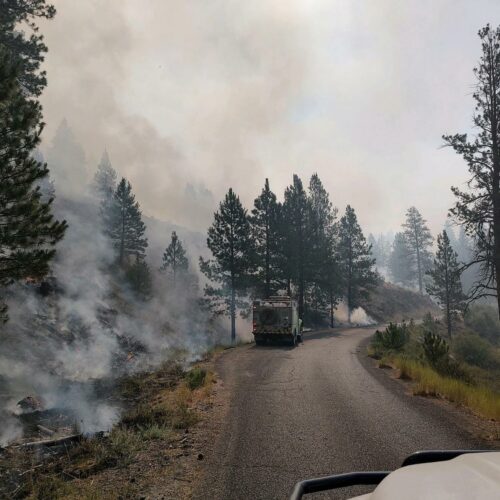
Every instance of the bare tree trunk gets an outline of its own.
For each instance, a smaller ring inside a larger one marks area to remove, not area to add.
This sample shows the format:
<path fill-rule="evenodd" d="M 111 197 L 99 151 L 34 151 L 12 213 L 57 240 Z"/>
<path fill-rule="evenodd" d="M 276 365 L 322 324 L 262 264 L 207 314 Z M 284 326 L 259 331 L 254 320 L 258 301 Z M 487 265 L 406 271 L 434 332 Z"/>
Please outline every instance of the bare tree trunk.
<path fill-rule="evenodd" d="M 417 265 L 418 275 L 419 287 L 419 291 L 422 295 L 423 293 L 423 289 L 422 270 L 421 261 L 419 244 L 418 237 L 416 237 L 416 247 Z"/>
<path fill-rule="evenodd" d="M 123 213 L 122 216 L 122 229 L 121 234 L 120 245 L 119 262 L 120 266 L 123 266 L 124 262 L 125 252 L 124 245 L 125 247 L 125 217 Z"/>
<path fill-rule="evenodd" d="M 449 271 L 449 264 L 447 250 L 446 248 L 445 255 L 445 263 L 446 267 L 445 274 L 446 298 L 446 311 L 447 329 L 449 338 L 451 339 L 452 335 L 451 313 L 450 294 Z"/>
<path fill-rule="evenodd" d="M 333 328 L 334 328 L 334 305 L 333 294 L 330 290 L 330 327 Z"/>
<path fill-rule="evenodd" d="M 236 317 L 235 296 L 234 284 L 232 284 L 231 295 L 231 304 L 230 308 L 231 322 L 231 341 L 234 345 L 236 338 L 236 320 L 235 322 Z M 233 279 L 232 282 L 234 281 Z"/>
<path fill-rule="evenodd" d="M 500 160 L 498 152 L 498 147 L 497 134 L 493 134 L 493 183 L 492 190 L 493 212 L 493 226 L 494 248 L 493 262 L 497 301 L 498 313 L 500 319 L 500 188 L 499 184 L 500 180 Z M 498 123 L 496 117 L 492 121 L 492 129 L 497 131 Z"/>
<path fill-rule="evenodd" d="M 270 231 L 269 226 L 269 222 L 266 225 L 266 250 L 265 267 L 266 265 L 265 272 L 265 292 L 266 298 L 269 298 L 271 293 L 270 286 L 270 253 L 269 244 L 270 246 L 269 237 L 269 233 Z"/>
<path fill-rule="evenodd" d="M 499 111 L 497 90 L 499 82 L 498 82 L 496 73 L 493 69 L 489 74 L 490 104 L 490 118 L 491 128 L 493 169 L 492 178 L 493 227 L 494 249 L 493 261 L 498 313 L 500 319 L 500 188 L 499 184 L 500 180 L 500 162 L 498 136 L 499 132 Z M 490 67 L 494 68 L 496 64 L 494 53 L 490 47 Z"/>

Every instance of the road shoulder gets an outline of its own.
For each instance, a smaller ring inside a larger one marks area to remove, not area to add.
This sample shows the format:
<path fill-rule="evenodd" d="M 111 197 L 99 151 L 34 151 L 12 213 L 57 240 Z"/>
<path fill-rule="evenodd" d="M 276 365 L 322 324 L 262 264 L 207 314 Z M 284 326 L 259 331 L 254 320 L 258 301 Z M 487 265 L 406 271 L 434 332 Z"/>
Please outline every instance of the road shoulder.
<path fill-rule="evenodd" d="M 447 422 L 450 427 L 466 433 L 483 444 L 485 448 L 500 448 L 500 423 L 485 419 L 476 415 L 468 409 L 454 404 L 442 398 L 426 397 L 412 394 L 413 381 L 400 379 L 398 370 L 386 365 L 379 365 L 377 360 L 369 356 L 367 350 L 371 338 L 367 338 L 362 340 L 358 346 L 356 353 L 361 364 L 370 375 L 398 397 L 413 405 L 417 411 L 421 409 Z"/>

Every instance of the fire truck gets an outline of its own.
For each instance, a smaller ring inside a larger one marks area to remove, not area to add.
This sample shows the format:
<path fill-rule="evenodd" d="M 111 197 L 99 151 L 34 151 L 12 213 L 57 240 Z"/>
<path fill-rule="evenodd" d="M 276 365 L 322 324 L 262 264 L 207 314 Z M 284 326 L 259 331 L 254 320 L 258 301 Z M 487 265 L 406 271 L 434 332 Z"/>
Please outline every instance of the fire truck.
<path fill-rule="evenodd" d="M 298 312 L 297 302 L 286 296 L 272 296 L 267 299 L 255 300 L 253 303 L 253 334 L 257 345 L 263 345 L 272 340 L 286 341 L 289 345 L 293 346 L 302 341 L 302 321 L 299 317 Z"/>

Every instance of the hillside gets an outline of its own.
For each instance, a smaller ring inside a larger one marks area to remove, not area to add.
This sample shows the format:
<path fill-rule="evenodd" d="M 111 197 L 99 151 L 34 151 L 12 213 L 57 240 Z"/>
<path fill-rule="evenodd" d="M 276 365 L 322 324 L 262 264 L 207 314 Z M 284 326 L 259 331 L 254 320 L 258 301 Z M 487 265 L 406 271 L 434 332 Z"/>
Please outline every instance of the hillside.
<path fill-rule="evenodd" d="M 439 308 L 432 301 L 429 296 L 420 294 L 414 291 L 403 288 L 387 282 L 381 282 L 371 293 L 368 299 L 362 301 L 362 306 L 370 317 L 379 322 L 398 321 L 412 318 L 416 319 L 422 317 L 425 313 L 430 311 L 434 314 L 440 314 Z"/>

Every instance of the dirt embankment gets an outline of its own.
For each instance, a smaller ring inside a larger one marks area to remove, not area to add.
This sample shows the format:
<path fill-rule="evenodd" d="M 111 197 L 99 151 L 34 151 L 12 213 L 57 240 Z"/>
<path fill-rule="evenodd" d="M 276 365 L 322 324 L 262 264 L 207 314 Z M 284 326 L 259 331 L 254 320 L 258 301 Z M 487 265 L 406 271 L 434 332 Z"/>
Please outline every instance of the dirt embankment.
<path fill-rule="evenodd" d="M 382 282 L 370 293 L 369 298 L 364 300 L 361 304 L 369 316 L 378 322 L 383 323 L 391 321 L 398 321 L 422 318 L 428 311 L 435 315 L 440 313 L 438 308 L 427 295 L 423 295 L 417 292 L 403 288 L 387 282 Z"/>

